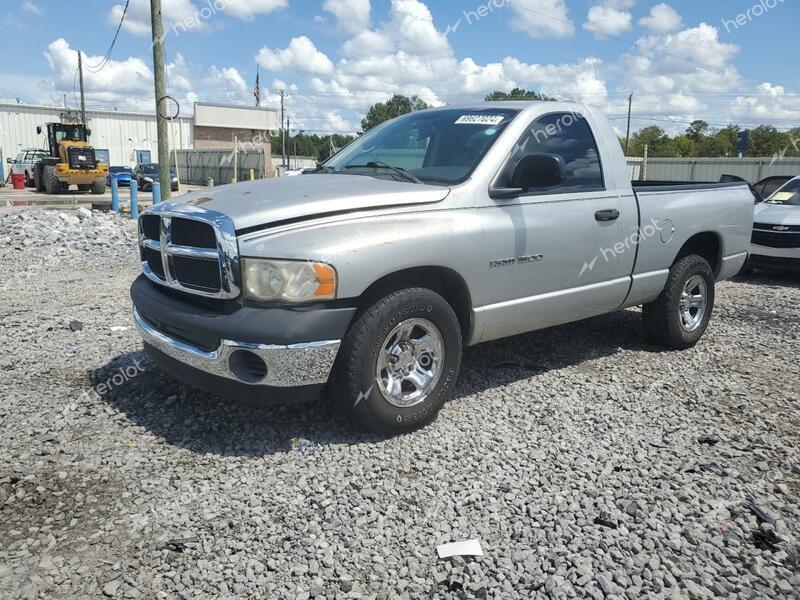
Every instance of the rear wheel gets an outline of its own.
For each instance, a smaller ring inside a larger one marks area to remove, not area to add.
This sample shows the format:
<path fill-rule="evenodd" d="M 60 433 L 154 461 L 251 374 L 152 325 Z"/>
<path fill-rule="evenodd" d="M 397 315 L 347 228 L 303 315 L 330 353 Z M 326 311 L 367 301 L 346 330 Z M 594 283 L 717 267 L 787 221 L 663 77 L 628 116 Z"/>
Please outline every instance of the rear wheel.
<path fill-rule="evenodd" d="M 79 191 L 83 191 L 84 192 L 89 191 L 93 188 L 91 184 L 80 184 L 77 186 Z"/>
<path fill-rule="evenodd" d="M 89 186 L 92 193 L 97 195 L 106 193 L 106 184 L 105 180 L 100 180 Z"/>
<path fill-rule="evenodd" d="M 25 186 L 28 187 L 34 187 L 34 180 L 30 173 L 27 171 L 24 173 L 25 177 Z"/>
<path fill-rule="evenodd" d="M 409 288 L 392 293 L 380 299 L 358 317 L 346 335 L 341 347 L 332 379 L 332 390 L 340 407 L 367 428 L 380 434 L 393 434 L 411 431 L 433 420 L 453 392 L 461 361 L 462 343 L 459 323 L 450 305 L 438 294 L 426 288 Z"/>
<path fill-rule="evenodd" d="M 715 298 L 715 284 L 713 271 L 705 259 L 696 255 L 690 255 L 681 259 L 671 268 L 667 283 L 658 298 L 653 302 L 643 307 L 643 323 L 646 332 L 654 341 L 675 349 L 685 349 L 694 346 L 704 334 L 712 315 Z"/>

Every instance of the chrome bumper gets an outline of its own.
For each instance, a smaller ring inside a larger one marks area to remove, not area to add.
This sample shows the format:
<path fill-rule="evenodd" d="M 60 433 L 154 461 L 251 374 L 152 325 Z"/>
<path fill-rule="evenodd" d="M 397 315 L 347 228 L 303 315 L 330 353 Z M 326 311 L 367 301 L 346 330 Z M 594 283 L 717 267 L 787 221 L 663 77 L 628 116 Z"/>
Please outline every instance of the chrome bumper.
<path fill-rule="evenodd" d="M 209 352 L 168 336 L 153 327 L 143 319 L 134 306 L 133 313 L 135 323 L 144 341 L 164 354 L 189 366 L 205 372 L 241 383 L 277 387 L 297 387 L 323 383 L 327 381 L 340 345 L 340 340 L 333 340 L 284 345 L 256 344 L 222 340 L 218 349 Z M 267 366 L 267 375 L 258 382 L 245 381 L 235 376 L 229 365 L 229 358 L 236 350 L 246 350 L 260 357 Z"/>

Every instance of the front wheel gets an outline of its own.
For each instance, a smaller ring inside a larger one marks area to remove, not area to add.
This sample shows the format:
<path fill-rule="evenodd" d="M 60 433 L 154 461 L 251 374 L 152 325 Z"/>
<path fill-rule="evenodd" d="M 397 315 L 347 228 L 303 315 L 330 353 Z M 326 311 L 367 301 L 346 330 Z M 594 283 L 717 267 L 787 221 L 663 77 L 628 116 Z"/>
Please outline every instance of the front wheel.
<path fill-rule="evenodd" d="M 97 195 L 104 194 L 106 191 L 106 184 L 105 180 L 101 180 L 96 182 L 90 186 L 91 193 Z"/>
<path fill-rule="evenodd" d="M 411 431 L 432 421 L 453 392 L 461 361 L 462 345 L 461 332 L 458 320 L 450 305 L 438 294 L 426 288 L 408 288 L 390 294 L 377 301 L 358 317 L 343 340 L 333 375 L 331 391 L 340 407 L 367 428 L 379 434 L 397 434 Z"/>
<path fill-rule="evenodd" d="M 669 347 L 677 349 L 686 349 L 694 346 L 704 334 L 712 315 L 715 299 L 715 283 L 713 271 L 705 259 L 696 255 L 689 255 L 678 261 L 671 269 L 666 285 L 657 299 L 643 307 L 643 322 L 646 333 L 655 341 Z"/>

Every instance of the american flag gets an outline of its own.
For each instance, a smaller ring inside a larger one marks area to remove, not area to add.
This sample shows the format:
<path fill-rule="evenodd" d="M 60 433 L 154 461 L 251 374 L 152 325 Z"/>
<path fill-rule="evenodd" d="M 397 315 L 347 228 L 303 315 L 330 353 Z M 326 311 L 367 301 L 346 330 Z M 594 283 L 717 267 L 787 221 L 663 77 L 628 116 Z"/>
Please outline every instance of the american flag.
<path fill-rule="evenodd" d="M 258 68 L 257 73 L 255 87 L 253 92 L 256 102 L 256 107 L 261 107 L 261 101 L 260 78 Z"/>

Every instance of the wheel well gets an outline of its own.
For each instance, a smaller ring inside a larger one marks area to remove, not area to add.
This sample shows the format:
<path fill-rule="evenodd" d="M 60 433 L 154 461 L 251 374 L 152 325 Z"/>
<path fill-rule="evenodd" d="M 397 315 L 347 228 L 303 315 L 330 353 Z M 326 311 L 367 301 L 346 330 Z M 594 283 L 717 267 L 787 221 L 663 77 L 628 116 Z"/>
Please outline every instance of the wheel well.
<path fill-rule="evenodd" d="M 705 232 L 696 234 L 687 240 L 674 260 L 673 265 L 683 258 L 690 255 L 698 255 L 706 259 L 715 274 L 717 275 L 721 260 L 721 244 L 718 235 L 712 232 Z"/>
<path fill-rule="evenodd" d="M 358 302 L 359 313 L 370 307 L 374 302 L 388 294 L 408 287 L 422 287 L 430 289 L 442 296 L 450 305 L 453 309 L 459 322 L 464 342 L 468 340 L 472 330 L 472 305 L 468 287 L 462 277 L 452 269 L 441 267 L 430 266 L 406 269 L 386 275 L 369 286 L 361 295 Z"/>

